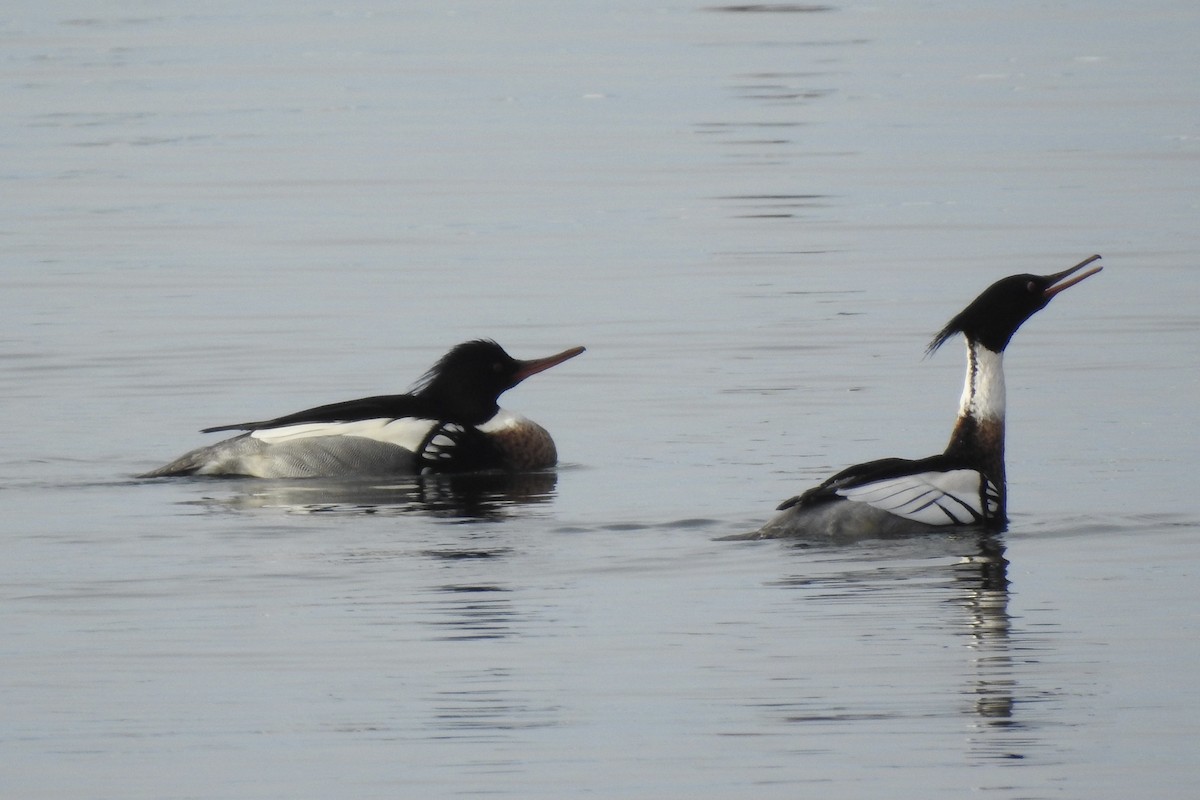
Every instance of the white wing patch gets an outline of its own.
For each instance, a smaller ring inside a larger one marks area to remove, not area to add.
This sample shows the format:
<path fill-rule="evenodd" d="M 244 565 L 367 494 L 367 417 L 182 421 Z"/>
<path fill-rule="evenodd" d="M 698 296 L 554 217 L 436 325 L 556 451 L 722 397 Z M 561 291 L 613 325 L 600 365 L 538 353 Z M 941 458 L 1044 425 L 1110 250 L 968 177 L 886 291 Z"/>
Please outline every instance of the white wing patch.
<path fill-rule="evenodd" d="M 961 469 L 948 471 L 934 471 L 881 480 L 859 486 L 835 490 L 837 494 L 851 501 L 860 502 L 907 519 L 930 525 L 948 525 L 977 523 L 994 515 L 998 509 L 999 497 L 995 487 L 976 470 Z M 986 503 L 986 510 L 980 505 Z"/>
<path fill-rule="evenodd" d="M 268 444 L 290 443 L 309 438 L 336 436 L 360 437 L 401 447 L 414 452 L 434 425 L 433 421 L 408 418 L 395 419 L 379 418 L 349 422 L 321 423 L 307 423 L 275 428 L 255 430 L 249 435 Z"/>
<path fill-rule="evenodd" d="M 253 430 L 249 436 L 269 444 L 277 444 L 315 437 L 338 436 L 352 436 L 370 439 L 402 447 L 415 452 L 436 423 L 429 420 L 406 418 L 395 419 L 377 418 L 350 422 L 305 423 L 275 428 Z M 501 409 L 493 418 L 478 427 L 482 433 L 495 433 L 517 426 L 528 421 L 522 415 Z"/>

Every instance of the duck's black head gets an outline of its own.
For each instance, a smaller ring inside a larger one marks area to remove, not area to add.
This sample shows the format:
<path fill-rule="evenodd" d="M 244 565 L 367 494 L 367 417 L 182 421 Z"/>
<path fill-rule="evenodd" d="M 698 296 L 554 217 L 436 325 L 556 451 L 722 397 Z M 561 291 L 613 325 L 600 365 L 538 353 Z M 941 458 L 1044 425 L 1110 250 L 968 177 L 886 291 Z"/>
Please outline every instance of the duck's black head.
<path fill-rule="evenodd" d="M 927 354 L 931 354 L 955 334 L 962 333 L 970 341 L 978 343 L 997 353 L 1003 352 L 1013 335 L 1021 325 L 1035 313 L 1045 307 L 1056 294 L 1101 271 L 1102 267 L 1096 267 L 1070 279 L 1065 279 L 1099 259 L 1100 255 L 1094 255 L 1071 268 L 1051 275 L 1041 276 L 1026 274 L 1009 276 L 994 283 L 948 323 L 934 338 L 927 349 Z"/>
<path fill-rule="evenodd" d="M 575 347 L 549 357 L 529 360 L 519 360 L 512 357 L 496 342 L 488 340 L 474 340 L 457 345 L 438 361 L 415 386 L 412 394 L 429 406 L 431 415 L 438 419 L 469 425 L 481 425 L 497 413 L 499 396 L 528 377 L 565 361 L 583 352 L 585 348 Z"/>

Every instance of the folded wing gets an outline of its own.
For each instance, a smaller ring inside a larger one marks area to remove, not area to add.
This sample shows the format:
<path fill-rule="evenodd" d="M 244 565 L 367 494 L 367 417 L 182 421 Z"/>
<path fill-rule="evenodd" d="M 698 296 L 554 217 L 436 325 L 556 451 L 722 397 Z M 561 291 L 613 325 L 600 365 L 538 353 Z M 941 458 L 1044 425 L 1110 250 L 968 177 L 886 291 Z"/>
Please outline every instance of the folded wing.
<path fill-rule="evenodd" d="M 863 503 L 903 518 L 930 525 L 977 524 L 995 515 L 999 507 L 999 496 L 996 488 L 980 471 L 969 469 L 918 472 L 833 489 L 837 495 L 850 501 Z"/>

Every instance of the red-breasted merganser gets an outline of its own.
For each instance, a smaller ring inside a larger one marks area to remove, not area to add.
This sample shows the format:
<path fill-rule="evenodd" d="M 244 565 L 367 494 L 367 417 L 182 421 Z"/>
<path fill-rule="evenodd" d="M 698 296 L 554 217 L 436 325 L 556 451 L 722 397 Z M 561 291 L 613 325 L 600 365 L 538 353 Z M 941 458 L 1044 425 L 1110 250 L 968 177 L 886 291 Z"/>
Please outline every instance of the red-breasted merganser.
<path fill-rule="evenodd" d="M 325 405 L 274 419 L 210 427 L 201 432 L 239 430 L 247 433 L 189 452 L 168 464 L 138 477 L 147 478 L 193 475 L 236 475 L 269 478 L 354 476 L 460 472 L 493 469 L 521 471 L 547 468 L 557 463 L 557 451 L 548 432 L 530 419 L 498 408 L 499 395 L 531 376 L 579 355 L 586 349 L 578 346 L 549 357 L 530 360 L 515 360 L 493 341 L 477 340 L 457 345 L 433 366 L 408 394 L 378 396 Z"/>
<path fill-rule="evenodd" d="M 1097 254 L 1064 271 L 1047 276 L 1013 275 L 994 283 L 953 319 L 932 340 L 926 351 L 928 356 L 958 332 L 964 335 L 967 347 L 967 370 L 959 412 L 948 446 L 942 454 L 919 460 L 889 458 L 863 463 L 841 471 L 819 485 L 780 504 L 779 513 L 751 537 L 766 538 L 793 536 L 823 538 L 861 538 L 931 531 L 954 526 L 980 526 L 997 530 L 1007 523 L 1004 452 L 1005 390 L 1002 362 L 1004 350 L 1017 329 L 1061 291 L 1102 270 L 1098 266 L 1066 280 L 1101 257 Z"/>

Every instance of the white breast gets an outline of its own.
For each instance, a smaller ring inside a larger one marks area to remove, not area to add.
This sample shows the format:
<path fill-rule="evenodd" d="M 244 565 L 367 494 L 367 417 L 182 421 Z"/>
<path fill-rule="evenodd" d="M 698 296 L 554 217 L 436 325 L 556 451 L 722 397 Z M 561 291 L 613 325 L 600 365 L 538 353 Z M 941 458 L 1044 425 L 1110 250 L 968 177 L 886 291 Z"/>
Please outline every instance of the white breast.
<path fill-rule="evenodd" d="M 529 419 L 520 414 L 500 408 L 495 416 L 477 428 L 485 434 L 493 434 L 517 428 L 529 423 Z"/>
<path fill-rule="evenodd" d="M 968 367 L 962 397 L 960 403 L 960 416 L 969 416 L 979 420 L 994 419 L 1003 420 L 1005 415 L 1006 393 L 1003 366 L 1003 354 L 994 352 L 981 345 L 968 342 Z"/>

